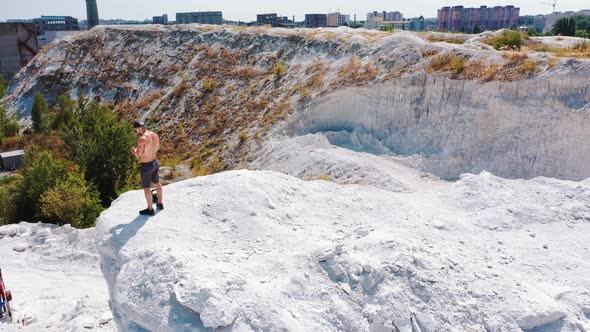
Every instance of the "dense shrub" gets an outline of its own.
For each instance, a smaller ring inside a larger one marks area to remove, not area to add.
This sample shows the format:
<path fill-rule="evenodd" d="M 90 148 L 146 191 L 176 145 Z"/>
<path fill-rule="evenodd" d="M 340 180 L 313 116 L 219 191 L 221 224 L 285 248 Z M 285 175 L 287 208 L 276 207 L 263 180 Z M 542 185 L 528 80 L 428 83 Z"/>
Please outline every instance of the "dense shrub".
<path fill-rule="evenodd" d="M 38 152 L 33 150 L 29 150 L 25 161 L 25 165 L 19 177 L 12 177 L 11 183 L 0 185 L 0 198 L 4 203 L 0 210 L 0 216 L 5 222 L 32 221 L 41 221 L 59 224 L 69 223 L 76 227 L 82 228 L 94 226 L 96 218 L 102 210 L 100 203 L 98 192 L 84 180 L 84 176 L 78 167 L 67 161 L 55 158 L 49 151 Z"/>
<path fill-rule="evenodd" d="M 590 34 L 589 32 L 585 30 L 579 29 L 580 30 L 576 30 L 575 35 L 576 37 L 583 38 L 587 39 L 590 38 Z"/>
<path fill-rule="evenodd" d="M 88 185 L 80 173 L 70 173 L 68 178 L 47 191 L 41 196 L 40 204 L 40 210 L 42 218 L 58 224 L 70 224 L 77 228 L 85 228 L 95 226 L 95 220 L 103 209 L 100 204 L 100 200 L 98 192 Z"/>
<path fill-rule="evenodd" d="M 553 33 L 556 35 L 570 36 L 574 36 L 576 31 L 576 23 L 574 18 L 572 17 L 563 17 L 558 19 L 555 23 L 553 27 Z"/>
<path fill-rule="evenodd" d="M 497 50 L 520 50 L 523 44 L 523 39 L 521 33 L 517 31 L 504 30 L 499 34 L 493 37 L 483 40 L 483 42 L 493 47 Z"/>
<path fill-rule="evenodd" d="M 49 152 L 37 152 L 33 150 L 28 150 L 25 160 L 25 166 L 21 171 L 22 178 L 13 189 L 11 202 L 15 208 L 4 217 L 12 221 L 32 221 L 40 218 L 40 198 L 45 192 L 67 178 L 68 171 L 74 169 L 73 165 L 57 159 Z"/>

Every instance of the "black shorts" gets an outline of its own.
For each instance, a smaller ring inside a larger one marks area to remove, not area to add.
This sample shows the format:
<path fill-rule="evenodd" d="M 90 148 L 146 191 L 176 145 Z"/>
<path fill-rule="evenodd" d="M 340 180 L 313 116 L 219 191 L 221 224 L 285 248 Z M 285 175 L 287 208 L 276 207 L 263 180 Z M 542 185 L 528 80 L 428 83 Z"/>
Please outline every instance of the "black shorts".
<path fill-rule="evenodd" d="M 142 188 L 150 188 L 152 183 L 159 183 L 159 173 L 158 175 L 159 167 L 159 163 L 156 159 L 155 161 L 145 163 L 141 163 L 140 167 L 140 171 L 141 183 Z"/>

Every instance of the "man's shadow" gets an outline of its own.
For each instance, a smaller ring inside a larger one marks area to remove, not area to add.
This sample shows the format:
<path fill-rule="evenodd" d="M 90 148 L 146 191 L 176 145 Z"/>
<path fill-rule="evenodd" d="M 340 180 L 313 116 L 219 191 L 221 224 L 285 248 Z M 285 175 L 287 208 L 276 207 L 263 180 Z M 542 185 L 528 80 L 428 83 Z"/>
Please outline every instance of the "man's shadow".
<path fill-rule="evenodd" d="M 109 232 L 112 236 L 111 237 L 111 244 L 114 250 L 114 254 L 118 254 L 120 251 L 130 239 L 134 237 L 137 233 L 145 224 L 150 218 L 152 216 L 145 216 L 139 215 L 133 220 L 127 224 L 121 224 L 117 225 L 109 230 Z"/>

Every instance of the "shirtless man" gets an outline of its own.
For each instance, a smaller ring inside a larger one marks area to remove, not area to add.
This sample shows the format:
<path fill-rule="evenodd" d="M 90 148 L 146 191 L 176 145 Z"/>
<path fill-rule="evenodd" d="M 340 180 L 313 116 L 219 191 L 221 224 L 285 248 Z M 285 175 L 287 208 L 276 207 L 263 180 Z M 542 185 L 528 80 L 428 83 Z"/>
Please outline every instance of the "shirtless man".
<path fill-rule="evenodd" d="M 151 189 L 151 184 L 154 183 L 157 190 L 158 200 L 156 205 L 159 210 L 163 210 L 164 208 L 162 201 L 163 191 L 162 186 L 159 181 L 159 164 L 156 155 L 160 145 L 160 140 L 157 134 L 147 129 L 144 123 L 140 121 L 136 121 L 134 124 L 134 128 L 139 136 L 137 147 L 131 147 L 131 153 L 134 154 L 141 162 L 140 170 L 141 180 L 141 184 L 144 190 L 145 197 L 147 202 L 147 209 L 139 211 L 139 215 L 156 215 L 153 207 Z"/>

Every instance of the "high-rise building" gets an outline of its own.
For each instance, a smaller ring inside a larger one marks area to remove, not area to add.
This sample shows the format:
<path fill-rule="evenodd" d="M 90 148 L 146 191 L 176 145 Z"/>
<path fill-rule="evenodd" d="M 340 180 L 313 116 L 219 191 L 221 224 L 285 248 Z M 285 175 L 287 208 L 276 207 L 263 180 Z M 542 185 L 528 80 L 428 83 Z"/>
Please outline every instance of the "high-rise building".
<path fill-rule="evenodd" d="M 163 16 L 154 16 L 152 22 L 153 24 L 157 24 L 166 25 L 168 24 L 168 15 L 166 14 L 161 15 Z"/>
<path fill-rule="evenodd" d="M 46 31 L 75 31 L 79 30 L 79 26 L 78 19 L 68 16 L 40 16 L 42 17 L 33 19 L 33 23 L 35 24 L 35 30 L 38 36 L 44 35 Z"/>
<path fill-rule="evenodd" d="M 545 27 L 546 23 L 546 19 L 544 15 L 538 15 L 533 18 L 533 22 L 532 26 L 536 31 L 541 33 L 544 32 Z"/>
<path fill-rule="evenodd" d="M 444 7 L 438 10 L 437 30 L 446 30 L 452 32 L 472 32 L 478 29 L 481 31 L 488 30 L 495 30 L 505 28 L 516 28 L 518 25 L 520 8 L 509 5 L 510 6 L 497 6 L 493 7 L 481 6 L 478 8 L 466 8 L 462 6 Z"/>
<path fill-rule="evenodd" d="M 270 25 L 273 27 L 283 27 L 292 25 L 293 21 L 289 20 L 289 18 L 285 16 L 280 17 L 275 13 L 269 13 L 265 14 L 258 14 L 256 24 L 259 25 Z"/>
<path fill-rule="evenodd" d="M 374 29 L 381 30 L 390 27 L 390 28 L 403 30 L 407 29 L 408 21 L 404 21 L 403 14 L 398 11 L 389 12 L 385 11 L 380 12 L 374 11 L 367 14 L 367 18 L 364 25 L 365 29 Z"/>
<path fill-rule="evenodd" d="M 344 15 L 338 12 L 334 12 L 336 13 L 331 13 L 327 14 L 327 25 L 328 27 L 332 27 L 347 26 L 350 21 L 350 15 Z"/>
<path fill-rule="evenodd" d="M 99 17 L 98 9 L 96 0 L 86 0 L 87 9 L 87 13 L 88 29 L 89 30 L 96 26 L 100 24 Z"/>
<path fill-rule="evenodd" d="M 425 29 L 425 21 L 423 17 L 418 17 L 420 18 L 414 18 L 410 19 L 408 26 L 408 30 L 413 31 L 424 31 Z"/>
<path fill-rule="evenodd" d="M 402 21 L 404 20 L 403 15 L 401 12 L 397 11 L 390 12 L 384 11 L 380 12 L 376 11 L 374 11 L 367 14 L 367 21 L 372 20 L 379 21 L 379 19 L 382 21 Z"/>
<path fill-rule="evenodd" d="M 189 24 L 193 23 L 206 24 L 214 24 L 219 25 L 223 24 L 223 19 L 221 11 L 212 11 L 210 12 L 199 12 L 177 13 L 176 16 L 176 24 Z"/>
<path fill-rule="evenodd" d="M 305 26 L 309 28 L 327 27 L 327 15 L 325 14 L 306 14 L 305 17 Z"/>

